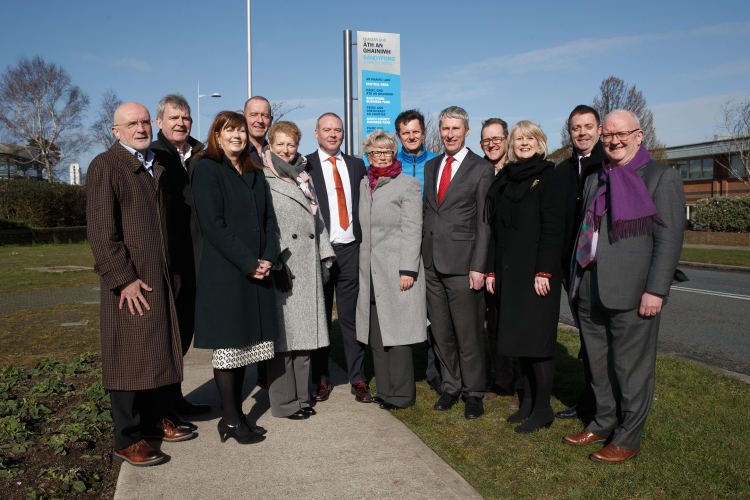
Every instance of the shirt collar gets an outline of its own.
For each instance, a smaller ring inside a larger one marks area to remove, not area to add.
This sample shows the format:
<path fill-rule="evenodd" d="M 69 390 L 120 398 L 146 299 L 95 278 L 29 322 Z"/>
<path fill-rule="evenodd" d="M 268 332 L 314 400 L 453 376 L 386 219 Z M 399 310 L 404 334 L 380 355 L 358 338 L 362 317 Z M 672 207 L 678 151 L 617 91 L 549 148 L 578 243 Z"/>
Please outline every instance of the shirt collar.
<path fill-rule="evenodd" d="M 147 149 L 145 158 L 140 152 L 120 142 L 121 145 L 138 159 L 145 168 L 148 169 L 152 168 L 152 166 L 154 159 L 154 153 L 149 149 Z"/>
<path fill-rule="evenodd" d="M 456 162 L 461 163 L 468 153 L 469 150 L 465 145 L 459 152 L 452 156 L 454 157 Z M 446 160 L 449 156 L 446 152 Z"/>
<path fill-rule="evenodd" d="M 338 151 L 336 155 L 330 155 L 320 148 L 318 150 L 319 157 L 321 161 L 321 165 L 322 164 L 327 161 L 330 157 L 334 157 L 338 160 L 343 160 L 341 150 Z"/>

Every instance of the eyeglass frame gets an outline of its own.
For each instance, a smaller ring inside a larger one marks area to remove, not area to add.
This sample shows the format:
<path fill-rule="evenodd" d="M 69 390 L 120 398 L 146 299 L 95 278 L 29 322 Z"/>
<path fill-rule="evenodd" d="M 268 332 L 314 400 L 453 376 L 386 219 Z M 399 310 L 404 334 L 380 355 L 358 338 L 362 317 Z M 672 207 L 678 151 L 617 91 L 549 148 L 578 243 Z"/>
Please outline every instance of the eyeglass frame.
<path fill-rule="evenodd" d="M 485 147 L 489 146 L 490 141 L 492 144 L 499 146 L 504 142 L 507 140 L 507 136 L 503 137 L 497 137 L 480 140 L 480 145 Z M 497 139 L 500 139 L 501 142 L 496 142 Z"/>
<path fill-rule="evenodd" d="M 112 127 L 124 127 L 130 130 L 135 130 L 140 123 L 144 128 L 150 128 L 153 126 L 153 122 L 150 118 L 149 120 L 137 120 L 123 124 L 113 124 Z"/>
<path fill-rule="evenodd" d="M 617 136 L 621 143 L 625 143 L 629 141 L 629 138 L 632 133 L 642 130 L 642 129 L 638 128 L 631 131 L 622 131 L 616 132 L 612 134 L 608 134 L 602 133 L 600 136 L 603 143 L 611 143 L 612 139 Z M 622 134 L 624 133 L 627 135 L 623 138 L 618 134 Z"/>
<path fill-rule="evenodd" d="M 365 153 L 369 156 L 370 156 L 382 158 L 387 158 L 388 156 L 386 155 L 390 155 L 392 157 L 396 154 L 391 150 L 387 150 L 389 151 L 370 151 Z"/>

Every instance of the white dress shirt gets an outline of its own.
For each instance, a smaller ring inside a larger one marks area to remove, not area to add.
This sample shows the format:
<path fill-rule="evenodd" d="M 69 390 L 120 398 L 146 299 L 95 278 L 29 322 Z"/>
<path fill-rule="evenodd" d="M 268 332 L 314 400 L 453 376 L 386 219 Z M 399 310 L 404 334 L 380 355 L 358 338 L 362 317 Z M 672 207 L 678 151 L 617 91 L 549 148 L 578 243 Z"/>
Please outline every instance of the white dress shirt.
<path fill-rule="evenodd" d="M 154 153 L 149 149 L 147 150 L 145 158 L 140 152 L 120 142 L 122 146 L 137 158 L 148 172 L 150 174 L 154 177 L 153 166 L 154 157 Z"/>
<path fill-rule="evenodd" d="M 192 155 L 192 146 L 190 146 L 186 141 L 185 145 L 186 151 L 182 149 L 178 149 L 178 151 L 183 168 L 187 169 L 187 160 L 189 160 Z"/>
<path fill-rule="evenodd" d="M 331 162 L 327 159 L 332 157 L 319 148 L 318 153 L 326 186 L 326 192 L 330 214 L 330 230 L 329 235 L 331 244 L 343 244 L 353 242 L 355 239 L 353 228 L 353 218 L 351 184 L 346 164 L 340 151 L 335 156 L 337 169 L 343 185 L 349 222 L 347 229 L 343 229 L 340 225 L 339 221 L 338 200 L 333 173 L 333 168 Z"/>
<path fill-rule="evenodd" d="M 586 158 L 591 156 L 591 151 L 590 153 L 584 156 L 581 156 L 576 153 L 578 159 L 579 179 L 582 175 L 582 159 Z"/>
<path fill-rule="evenodd" d="M 459 152 L 453 155 L 454 161 L 451 166 L 451 180 L 454 178 L 457 171 L 468 153 L 468 149 L 465 145 Z M 437 178 L 436 189 L 436 193 L 439 192 L 440 181 L 442 177 L 442 175 L 447 159 L 450 156 L 446 154 L 441 163 L 438 173 Z"/>

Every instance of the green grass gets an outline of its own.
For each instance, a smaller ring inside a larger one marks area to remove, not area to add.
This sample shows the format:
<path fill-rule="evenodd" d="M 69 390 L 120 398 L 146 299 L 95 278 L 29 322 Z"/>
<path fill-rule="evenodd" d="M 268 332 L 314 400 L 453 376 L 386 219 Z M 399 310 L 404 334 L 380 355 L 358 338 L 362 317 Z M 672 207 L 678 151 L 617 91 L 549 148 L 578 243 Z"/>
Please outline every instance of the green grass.
<path fill-rule="evenodd" d="M 45 267 L 70 265 L 94 267 L 94 259 L 88 242 L 81 243 L 53 244 L 26 246 L 0 246 L 0 294 L 27 293 L 46 289 L 72 287 L 90 284 L 99 284 L 99 277 L 92 271 L 79 271 L 59 273 L 32 271 L 25 269 L 32 267 Z"/>
<path fill-rule="evenodd" d="M 469 422 L 463 418 L 463 403 L 457 404 L 451 412 L 436 412 L 431 408 L 437 398 L 424 381 L 425 349 L 420 345 L 414 352 L 417 387 L 417 404 L 412 408 L 393 413 L 486 498 L 497 499 L 529 499 L 552 498 L 579 499 L 738 499 L 750 497 L 750 459 L 746 451 L 750 443 L 750 385 L 719 375 L 709 369 L 676 359 L 665 357 L 658 357 L 655 398 L 643 435 L 641 454 L 634 460 L 615 466 L 593 463 L 587 457 L 601 445 L 576 448 L 561 444 L 562 435 L 583 430 L 584 422 L 556 420 L 551 428 L 531 435 L 517 435 L 505 420 L 513 411 L 506 408 L 510 398 L 504 397 L 485 405 L 485 416 Z M 579 346 L 578 336 L 564 330 L 559 330 L 552 404 L 556 411 L 572 405 L 582 387 L 582 363 L 576 358 Z M 331 356 L 339 365 L 345 366 L 339 329 L 334 322 Z M 368 379 L 372 379 L 372 364 L 368 353 L 365 366 Z M 370 385 L 373 390 L 377 386 L 373 378 Z"/>
<path fill-rule="evenodd" d="M 726 249 L 709 249 L 683 248 L 680 260 L 685 261 L 717 264 L 750 267 L 750 251 L 746 250 Z"/>

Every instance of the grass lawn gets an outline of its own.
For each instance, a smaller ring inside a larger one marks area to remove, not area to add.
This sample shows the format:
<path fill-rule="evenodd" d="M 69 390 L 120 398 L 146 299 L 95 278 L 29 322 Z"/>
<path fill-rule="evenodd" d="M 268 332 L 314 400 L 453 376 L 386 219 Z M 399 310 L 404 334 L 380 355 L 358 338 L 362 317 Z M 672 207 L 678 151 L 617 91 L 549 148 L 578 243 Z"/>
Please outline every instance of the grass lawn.
<path fill-rule="evenodd" d="M 46 267 L 68 265 L 94 267 L 94 259 L 88 242 L 63 244 L 48 244 L 28 246 L 0 246 L 0 294 L 28 293 L 44 289 L 72 287 L 89 284 L 99 284 L 99 277 L 92 271 L 79 271 L 59 273 L 32 271 L 24 269 L 31 267 Z"/>
<path fill-rule="evenodd" d="M 750 267 L 750 251 L 746 250 L 726 249 L 711 249 L 683 248 L 680 259 L 682 261 L 718 264 Z"/>
<path fill-rule="evenodd" d="M 587 456 L 601 445 L 575 448 L 561 443 L 562 435 L 583 430 L 584 422 L 557 420 L 550 429 L 530 435 L 517 435 L 505 419 L 513 412 L 506 407 L 510 397 L 504 397 L 485 405 L 485 416 L 473 421 L 464 420 L 462 403 L 457 404 L 452 411 L 438 412 L 431 409 L 438 396 L 429 389 L 424 375 L 425 351 L 421 345 L 414 352 L 417 387 L 417 404 L 412 408 L 393 413 L 486 498 L 497 499 L 529 499 L 552 498 L 579 499 L 745 499 L 750 497 L 750 458 L 746 452 L 750 444 L 750 386 L 684 361 L 665 357 L 658 357 L 655 398 L 644 432 L 640 457 L 621 465 L 595 464 Z M 579 346 L 578 336 L 564 330 L 559 330 L 552 404 L 556 411 L 574 404 L 583 382 L 582 363 L 576 359 Z M 345 366 L 340 334 L 335 322 L 331 355 L 340 366 Z M 365 366 L 371 388 L 376 389 L 369 352 Z"/>

